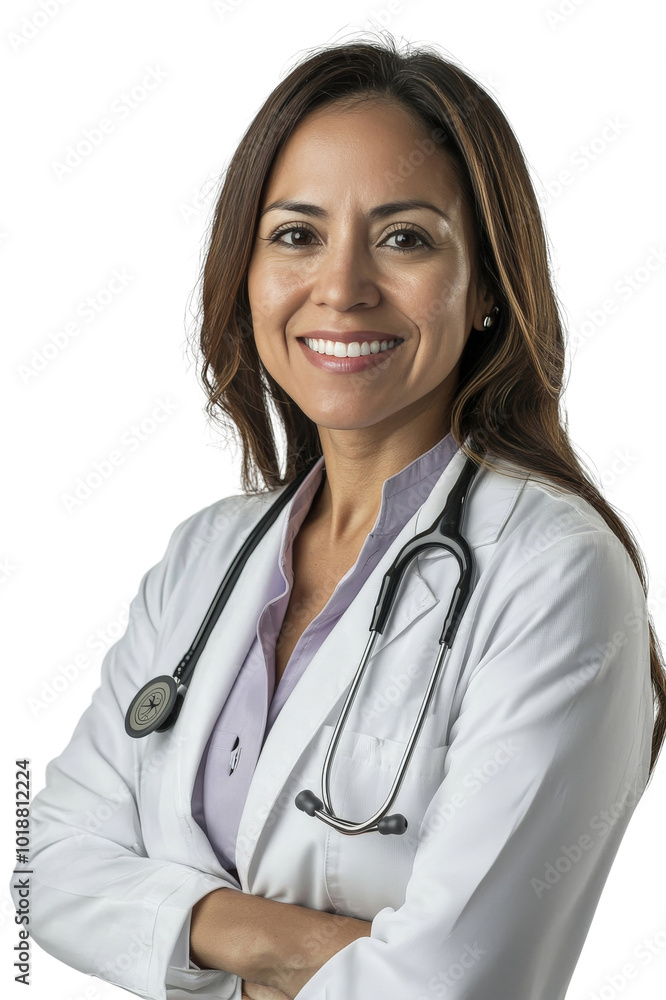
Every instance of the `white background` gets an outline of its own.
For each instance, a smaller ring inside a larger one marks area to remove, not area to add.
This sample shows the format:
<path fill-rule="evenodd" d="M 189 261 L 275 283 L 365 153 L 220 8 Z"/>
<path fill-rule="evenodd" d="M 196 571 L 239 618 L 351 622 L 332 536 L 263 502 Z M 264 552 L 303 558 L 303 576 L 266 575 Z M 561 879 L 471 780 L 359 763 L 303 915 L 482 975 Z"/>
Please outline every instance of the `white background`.
<path fill-rule="evenodd" d="M 651 613 L 663 639 L 666 622 L 666 546 L 658 464 L 663 454 L 663 280 L 666 251 L 663 199 L 663 41 L 650 0 L 573 0 L 443 3 L 432 0 L 338 0 L 332 5 L 295 0 L 201 0 L 197 2 L 42 0 L 4 2 L 0 19 L 3 154 L 0 259 L 4 284 L 2 325 L 5 360 L 0 371 L 3 439 L 0 611 L 3 620 L 4 756 L 1 785 L 7 802 L 1 840 L 8 882 L 14 856 L 12 807 L 15 758 L 32 758 L 33 792 L 42 787 L 46 762 L 62 750 L 97 684 L 103 652 L 124 630 L 126 609 L 143 573 L 160 558 L 175 524 L 218 498 L 240 492 L 240 453 L 208 428 L 187 338 L 213 188 L 247 125 L 272 89 L 310 48 L 384 25 L 400 40 L 435 43 L 489 89 L 506 113 L 520 140 L 546 211 L 555 280 L 576 349 L 570 352 L 566 407 L 574 445 L 638 538 L 648 563 Z M 594 919 L 566 1000 L 654 1000 L 666 982 L 666 881 L 664 867 L 666 763 L 663 759 L 629 826 Z M 124 992 L 70 969 L 33 945 L 31 1000 L 99 999 Z M 2 996 L 23 997 L 11 967 L 17 937 L 8 889 L 0 888 Z M 119 447 L 124 461 L 88 498 L 69 511 L 62 497 Z M 57 178 L 54 165 L 106 116 L 114 129 L 66 175 Z M 115 268 L 128 283 L 89 323 L 76 311 L 89 295 L 100 305 Z M 124 118 L 111 109 L 151 71 L 153 88 Z M 35 370 L 46 344 L 74 320 L 80 332 Z M 145 424 L 140 442 L 132 430 L 166 402 L 160 423 Z M 656 954 L 647 962 L 642 942 L 650 941 Z"/>

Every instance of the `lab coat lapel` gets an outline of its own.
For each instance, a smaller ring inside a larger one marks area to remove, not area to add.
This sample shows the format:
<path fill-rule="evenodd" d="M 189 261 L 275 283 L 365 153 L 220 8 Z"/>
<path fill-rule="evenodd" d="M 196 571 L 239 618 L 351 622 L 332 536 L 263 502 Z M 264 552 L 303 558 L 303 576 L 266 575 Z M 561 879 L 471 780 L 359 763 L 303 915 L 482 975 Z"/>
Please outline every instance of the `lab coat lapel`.
<path fill-rule="evenodd" d="M 308 665 L 270 731 L 257 764 L 240 823 L 237 842 L 236 863 L 243 884 L 251 884 L 251 865 L 257 858 L 257 846 L 277 798 L 307 745 L 329 716 L 336 719 L 368 639 L 370 625 L 382 577 L 407 540 L 431 525 L 444 506 L 449 493 L 461 472 L 466 458 L 460 448 L 452 458 L 425 502 L 400 533 Z M 463 531 L 471 547 L 493 541 L 509 513 L 511 502 L 524 483 L 502 477 L 489 476 L 484 470 L 479 470 L 467 504 Z M 409 583 L 405 582 L 406 603 L 396 606 L 395 618 L 374 648 L 378 652 L 399 635 L 414 617 L 431 609 L 439 600 L 417 570 Z M 282 808 L 295 808 L 291 787 Z M 439 560 L 456 560 L 453 555 L 441 550 Z M 499 480 L 506 485 L 499 489 L 493 486 Z"/>
<path fill-rule="evenodd" d="M 180 739 L 178 752 L 172 759 L 176 822 L 206 870 L 216 871 L 219 865 L 211 846 L 196 822 L 191 821 L 191 801 L 195 779 L 207 740 L 224 705 L 255 636 L 258 618 L 268 599 L 268 590 L 272 569 L 277 563 L 283 528 L 288 511 L 284 508 L 249 558 L 199 658 L 174 732 Z M 170 666 L 161 672 L 172 672 L 200 624 L 231 559 L 251 528 L 255 526 L 267 508 L 267 501 L 247 514 L 247 523 L 237 522 L 222 548 L 225 557 L 215 559 L 205 580 L 192 595 L 187 605 L 191 608 L 191 621 L 184 630 L 180 622 L 161 653 L 160 662 Z M 168 782 L 172 775 L 164 775 Z"/>

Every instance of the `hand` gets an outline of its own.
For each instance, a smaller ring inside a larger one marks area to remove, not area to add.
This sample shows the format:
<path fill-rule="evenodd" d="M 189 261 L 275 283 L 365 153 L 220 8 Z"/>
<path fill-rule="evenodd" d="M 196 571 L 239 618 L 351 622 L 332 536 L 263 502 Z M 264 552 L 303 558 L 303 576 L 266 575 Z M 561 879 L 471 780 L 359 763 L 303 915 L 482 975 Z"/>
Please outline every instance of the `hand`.
<path fill-rule="evenodd" d="M 279 989 L 258 984 L 249 983 L 242 979 L 242 1000 L 293 1000 L 293 998 L 289 997 Z"/>

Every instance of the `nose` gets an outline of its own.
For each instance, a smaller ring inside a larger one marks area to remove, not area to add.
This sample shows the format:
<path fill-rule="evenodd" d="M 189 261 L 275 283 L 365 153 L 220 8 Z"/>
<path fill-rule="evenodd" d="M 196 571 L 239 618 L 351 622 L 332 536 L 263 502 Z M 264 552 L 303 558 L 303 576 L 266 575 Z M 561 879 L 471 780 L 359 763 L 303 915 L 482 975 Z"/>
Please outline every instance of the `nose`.
<path fill-rule="evenodd" d="M 362 242 L 360 236 L 349 235 L 345 237 L 339 237 L 320 253 L 317 259 L 317 264 L 311 277 L 312 285 L 311 298 L 315 305 L 328 305 L 338 311 L 344 311 L 359 306 L 373 307 L 377 305 L 381 298 L 375 267 L 366 245 Z"/>

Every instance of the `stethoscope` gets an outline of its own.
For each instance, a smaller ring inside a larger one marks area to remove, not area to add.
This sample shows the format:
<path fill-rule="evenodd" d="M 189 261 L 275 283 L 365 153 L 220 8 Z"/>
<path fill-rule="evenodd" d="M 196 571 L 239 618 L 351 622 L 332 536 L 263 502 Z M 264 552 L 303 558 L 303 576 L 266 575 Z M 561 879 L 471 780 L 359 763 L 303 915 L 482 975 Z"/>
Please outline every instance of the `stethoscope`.
<path fill-rule="evenodd" d="M 315 816 L 340 832 L 349 835 L 377 831 L 383 835 L 404 833 L 409 823 L 402 814 L 386 815 L 399 791 L 438 681 L 444 669 L 454 638 L 470 597 L 473 563 L 471 551 L 460 530 L 467 494 L 478 465 L 466 455 L 464 468 L 449 493 L 444 509 L 431 526 L 411 539 L 405 544 L 384 576 L 370 627 L 370 635 L 330 741 L 323 766 L 321 786 L 323 802 L 311 790 L 302 790 L 295 798 L 295 805 L 310 816 Z M 364 822 L 351 822 L 335 815 L 331 801 L 330 778 L 333 757 L 378 635 L 382 634 L 390 618 L 400 583 L 407 567 L 415 556 L 432 547 L 447 549 L 457 558 L 459 578 L 451 599 L 439 642 L 439 651 L 414 725 L 394 780 L 384 803 L 374 815 Z M 182 708 L 185 692 L 203 649 L 251 553 L 316 463 L 316 458 L 280 495 L 268 509 L 238 551 L 217 591 L 191 646 L 178 665 L 172 676 L 162 675 L 145 684 L 134 697 L 125 715 L 125 730 L 130 737 L 139 738 L 155 731 L 164 732 L 174 725 Z"/>

